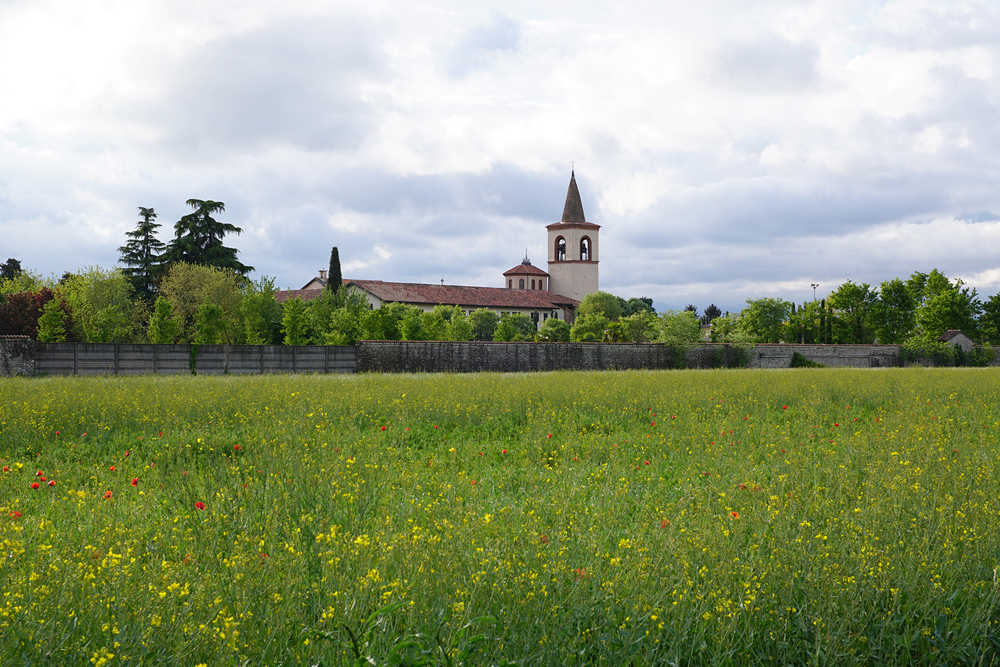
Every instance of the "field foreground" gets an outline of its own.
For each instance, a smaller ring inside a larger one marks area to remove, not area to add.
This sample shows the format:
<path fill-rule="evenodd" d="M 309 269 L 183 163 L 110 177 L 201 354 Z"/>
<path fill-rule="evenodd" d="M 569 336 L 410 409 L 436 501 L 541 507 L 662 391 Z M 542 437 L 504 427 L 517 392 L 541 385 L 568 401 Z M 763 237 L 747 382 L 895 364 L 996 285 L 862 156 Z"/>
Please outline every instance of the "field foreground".
<path fill-rule="evenodd" d="M 639 665 L 644 664 L 1000 664 L 998 469 L 1000 465 L 1000 369 L 828 371 L 697 371 L 491 375 L 3 379 L 0 387 L 0 664 L 308 665 L 401 664 Z"/>

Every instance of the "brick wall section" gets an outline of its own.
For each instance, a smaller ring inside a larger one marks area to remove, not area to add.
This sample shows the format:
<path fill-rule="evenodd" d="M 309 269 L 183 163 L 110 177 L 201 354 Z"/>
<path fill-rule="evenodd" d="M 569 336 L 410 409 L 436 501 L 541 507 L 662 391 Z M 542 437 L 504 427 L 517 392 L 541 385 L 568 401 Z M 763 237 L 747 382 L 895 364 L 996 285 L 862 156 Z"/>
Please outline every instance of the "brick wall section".
<path fill-rule="evenodd" d="M 26 336 L 0 336 L 0 377 L 7 376 L 33 376 L 35 371 L 35 349 L 33 340 Z"/>

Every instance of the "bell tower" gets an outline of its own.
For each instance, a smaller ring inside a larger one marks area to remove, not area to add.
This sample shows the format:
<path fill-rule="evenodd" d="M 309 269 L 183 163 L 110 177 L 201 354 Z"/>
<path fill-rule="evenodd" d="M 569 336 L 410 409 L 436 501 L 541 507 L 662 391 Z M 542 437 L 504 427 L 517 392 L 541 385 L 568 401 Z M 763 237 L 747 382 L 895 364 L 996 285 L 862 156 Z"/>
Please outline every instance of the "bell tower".
<path fill-rule="evenodd" d="M 591 293 L 598 291 L 598 234 L 600 226 L 586 221 L 576 179 L 572 171 L 561 221 L 548 225 L 548 259 L 549 291 L 578 300 Z"/>

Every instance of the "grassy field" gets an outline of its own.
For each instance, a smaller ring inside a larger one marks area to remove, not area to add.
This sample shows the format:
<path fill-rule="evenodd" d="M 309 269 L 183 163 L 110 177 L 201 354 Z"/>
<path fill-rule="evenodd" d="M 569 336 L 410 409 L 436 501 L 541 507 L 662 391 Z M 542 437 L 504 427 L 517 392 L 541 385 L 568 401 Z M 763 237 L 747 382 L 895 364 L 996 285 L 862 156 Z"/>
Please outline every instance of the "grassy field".
<path fill-rule="evenodd" d="M 821 369 L 794 371 L 694 371 L 491 375 L 0 379 L 0 665 L 180 665 L 517 664 L 521 665 L 952 664 L 1000 664 L 998 469 L 1000 465 L 1000 369 L 903 369 L 863 371 Z"/>

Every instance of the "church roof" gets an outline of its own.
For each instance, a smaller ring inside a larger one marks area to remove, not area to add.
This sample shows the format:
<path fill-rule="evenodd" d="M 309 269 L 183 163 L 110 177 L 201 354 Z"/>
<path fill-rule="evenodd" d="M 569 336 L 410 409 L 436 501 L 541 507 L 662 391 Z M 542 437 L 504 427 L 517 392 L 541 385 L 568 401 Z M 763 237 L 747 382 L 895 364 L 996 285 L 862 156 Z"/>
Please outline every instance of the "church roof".
<path fill-rule="evenodd" d="M 505 288 L 406 283 L 395 283 L 372 280 L 355 280 L 349 282 L 382 301 L 430 305 L 457 305 L 467 308 L 476 308 L 480 307 L 499 308 L 550 309 L 564 307 L 576 308 L 579 301 L 544 290 L 517 290 Z"/>
<path fill-rule="evenodd" d="M 526 255 L 522 263 L 503 273 L 504 276 L 517 275 L 531 275 L 548 276 L 549 274 L 543 270 L 532 265 L 526 253 Z"/>
<path fill-rule="evenodd" d="M 561 222 L 586 222 L 585 216 L 579 191 L 575 178 L 575 171 L 571 171 L 571 179 L 568 188 L 565 202 Z"/>
<path fill-rule="evenodd" d="M 600 226 L 586 221 L 579 190 L 575 178 L 575 171 L 571 171 L 571 179 L 568 188 L 562 217 L 560 222 L 547 225 L 547 229 L 555 229 L 566 227 L 600 229 Z"/>

